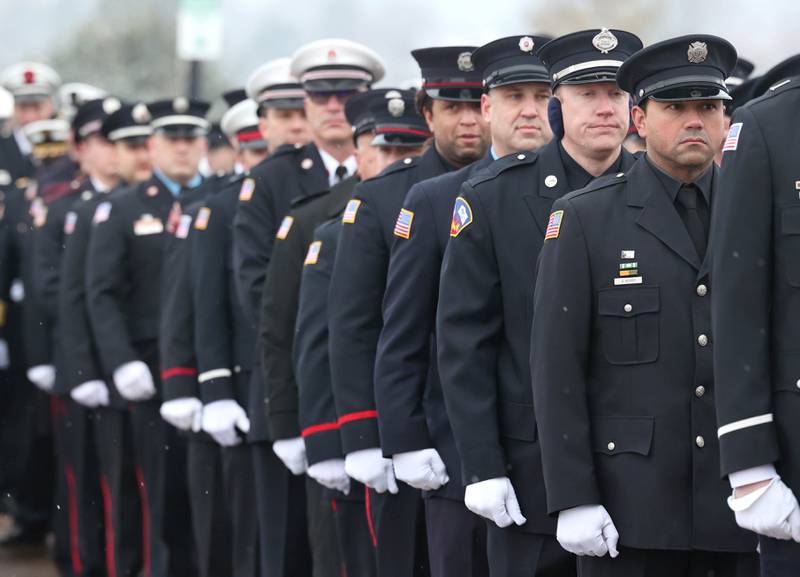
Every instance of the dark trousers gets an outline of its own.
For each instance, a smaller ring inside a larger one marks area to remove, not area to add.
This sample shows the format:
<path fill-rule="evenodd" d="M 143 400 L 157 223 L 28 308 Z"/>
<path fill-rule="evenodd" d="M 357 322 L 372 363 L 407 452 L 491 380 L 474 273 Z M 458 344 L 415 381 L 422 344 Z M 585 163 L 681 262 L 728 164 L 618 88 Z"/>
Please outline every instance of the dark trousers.
<path fill-rule="evenodd" d="M 342 574 L 346 577 L 377 577 L 377 572 L 375 549 L 372 542 L 363 499 L 357 500 L 350 498 L 344 498 L 339 492 L 328 490 L 331 497 L 330 503 L 334 516 L 339 554 L 343 570 Z M 364 486 L 351 480 L 351 492 L 359 490 L 363 496 Z"/>
<path fill-rule="evenodd" d="M 379 577 L 428 577 L 430 573 L 427 548 L 424 508 L 421 492 L 403 483 L 398 483 L 399 493 L 395 495 L 388 493 L 378 494 L 371 490 L 366 491 L 366 509 L 376 551 L 376 559 Z"/>
<path fill-rule="evenodd" d="M 620 555 L 613 559 L 607 555 L 603 557 L 578 557 L 579 577 L 758 577 L 759 571 L 758 554 L 723 553 L 700 551 L 660 551 L 619 548 Z M 793 572 L 785 575 L 799 575 L 800 566 L 795 565 Z"/>
<path fill-rule="evenodd" d="M 312 577 L 311 553 L 307 533 L 305 483 L 304 476 L 293 476 L 274 453 L 270 442 L 255 442 L 251 444 L 256 486 L 256 499 L 259 527 L 259 546 L 261 565 L 261 576 L 266 577 Z"/>
<path fill-rule="evenodd" d="M 255 494 L 256 490 L 253 463 L 250 445 L 243 443 L 237 446 L 222 448 L 222 475 L 224 483 L 225 500 L 231 517 L 232 529 L 232 541 L 233 567 L 231 575 L 235 577 L 257 577 L 259 570 L 258 519 Z"/>
<path fill-rule="evenodd" d="M 576 577 L 576 564 L 575 557 L 564 550 L 553 536 L 528 533 L 507 528 L 502 529 L 492 522 L 487 520 L 487 550 L 491 577 Z"/>
<path fill-rule="evenodd" d="M 53 428 L 56 445 L 58 497 L 56 512 L 57 522 L 61 527 L 66 522 L 71 573 L 77 576 L 92 577 L 105 575 L 105 563 L 103 551 L 103 513 L 98 460 L 95 450 L 90 411 L 70 400 L 59 397 L 52 397 Z M 59 530 L 57 538 L 61 537 Z"/>
<path fill-rule="evenodd" d="M 311 549 L 313 565 L 313 577 L 341 577 L 342 561 L 339 552 L 335 519 L 329 496 L 331 492 L 309 477 L 305 477 L 306 505 L 308 532 L 308 536 Z"/>
<path fill-rule="evenodd" d="M 132 442 L 132 430 L 128 411 L 110 408 L 99 408 L 94 411 L 94 428 L 95 444 L 99 460 L 101 489 L 103 494 L 105 535 L 105 554 L 108 577 L 137 577 L 143 568 L 142 512 L 140 504 Z"/>
<path fill-rule="evenodd" d="M 487 537 L 486 524 L 483 519 L 468 510 L 462 501 L 433 496 L 425 499 L 428 545 L 431 573 L 432 577 L 448 577 L 454 575 L 461 577 L 488 577 L 489 571 L 487 553 Z"/>
<path fill-rule="evenodd" d="M 161 419 L 159 412 L 160 401 L 152 400 L 131 405 L 132 437 L 143 517 L 144 551 L 144 577 L 195 577 L 197 573 L 186 474 L 186 439 L 179 436 L 176 430 Z"/>
<path fill-rule="evenodd" d="M 230 577 L 232 564 L 232 526 L 222 478 L 221 448 L 211 440 L 198 434 L 190 434 L 188 442 L 187 455 L 188 486 L 199 577 Z"/>
<path fill-rule="evenodd" d="M 800 544 L 793 541 L 786 541 L 773 539 L 765 537 L 759 537 L 761 572 L 761 577 L 786 577 L 800 575 Z"/>

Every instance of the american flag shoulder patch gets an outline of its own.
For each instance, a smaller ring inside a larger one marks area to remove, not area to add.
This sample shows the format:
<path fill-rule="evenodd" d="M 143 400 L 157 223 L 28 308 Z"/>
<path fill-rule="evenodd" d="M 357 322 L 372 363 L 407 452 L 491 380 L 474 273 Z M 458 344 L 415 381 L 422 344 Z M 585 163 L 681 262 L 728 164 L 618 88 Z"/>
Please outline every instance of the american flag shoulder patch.
<path fill-rule="evenodd" d="M 276 238 L 280 240 L 285 240 L 288 236 L 294 222 L 294 218 L 290 216 L 285 216 L 276 234 Z"/>
<path fill-rule="evenodd" d="M 739 122 L 731 125 L 729 130 L 728 135 L 723 145 L 722 151 L 735 151 L 738 146 L 738 142 L 742 127 L 743 123 Z"/>
<path fill-rule="evenodd" d="M 207 207 L 202 207 L 199 211 L 195 220 L 194 227 L 197 230 L 206 230 L 208 226 L 210 219 L 211 213 L 211 209 Z M 191 223 L 191 217 L 190 220 Z"/>
<path fill-rule="evenodd" d="M 558 238 L 560 231 L 561 223 L 562 225 L 564 210 L 560 210 L 553 212 L 550 216 L 546 230 L 544 239 L 549 240 Z"/>
<path fill-rule="evenodd" d="M 317 240 L 313 242 L 309 245 L 308 251 L 303 265 L 313 265 L 317 264 L 319 258 L 320 252 L 322 245 L 322 241 Z"/>
<path fill-rule="evenodd" d="M 66 215 L 64 223 L 64 227 L 63 231 L 65 235 L 70 235 L 74 232 L 77 219 L 77 214 L 73 211 L 69 211 Z"/>
<path fill-rule="evenodd" d="M 346 206 L 342 218 L 342 222 L 346 224 L 351 224 L 355 223 L 357 214 L 360 207 L 362 201 L 357 199 L 351 199 Z"/>
<path fill-rule="evenodd" d="M 93 224 L 99 224 L 108 220 L 111 212 L 112 206 L 110 202 L 106 201 L 99 204 L 97 207 L 93 216 Z"/>
<path fill-rule="evenodd" d="M 240 191 L 239 196 L 239 200 L 243 202 L 247 202 L 252 198 L 255 187 L 255 183 L 254 179 L 250 178 L 246 178 L 243 182 Z"/>
<path fill-rule="evenodd" d="M 187 239 L 191 228 L 192 220 L 192 216 L 189 214 L 184 214 L 180 216 L 180 220 L 175 232 L 175 237 L 179 239 Z"/>
<path fill-rule="evenodd" d="M 467 200 L 459 196 L 455 200 L 450 232 L 450 237 L 457 237 L 459 233 L 465 229 L 473 220 L 473 213 L 470 205 Z"/>
<path fill-rule="evenodd" d="M 401 238 L 410 239 L 411 229 L 414 217 L 414 212 L 403 208 L 400 212 L 397 219 L 394 230 L 394 235 Z"/>

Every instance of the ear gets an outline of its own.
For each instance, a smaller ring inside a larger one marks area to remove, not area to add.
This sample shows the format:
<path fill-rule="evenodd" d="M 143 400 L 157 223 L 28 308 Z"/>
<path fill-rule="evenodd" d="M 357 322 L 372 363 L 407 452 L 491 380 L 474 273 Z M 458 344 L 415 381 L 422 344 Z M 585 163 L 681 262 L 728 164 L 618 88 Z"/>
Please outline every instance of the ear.
<path fill-rule="evenodd" d="M 561 140 L 564 136 L 564 127 L 562 109 L 560 100 L 556 96 L 552 96 L 549 101 L 547 110 L 550 127 L 553 134 L 556 139 Z"/>
<path fill-rule="evenodd" d="M 646 129 L 646 111 L 638 106 L 634 106 L 631 110 L 631 120 L 637 132 L 642 139 L 646 139 L 647 132 Z"/>
<path fill-rule="evenodd" d="M 424 107 L 422 111 L 427 125 L 430 132 L 434 134 L 433 114 L 433 110 L 435 102 L 431 102 L 431 107 Z"/>

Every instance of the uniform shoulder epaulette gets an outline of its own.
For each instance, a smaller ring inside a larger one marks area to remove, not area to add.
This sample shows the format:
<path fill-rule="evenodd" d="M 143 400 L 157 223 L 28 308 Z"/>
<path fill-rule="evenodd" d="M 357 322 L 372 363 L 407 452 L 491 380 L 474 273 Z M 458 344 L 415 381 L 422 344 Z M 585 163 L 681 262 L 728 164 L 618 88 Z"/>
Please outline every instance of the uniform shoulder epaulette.
<path fill-rule="evenodd" d="M 568 200 L 579 197 L 598 190 L 613 187 L 627 182 L 627 176 L 623 171 L 612 175 L 611 174 L 599 177 L 588 184 L 584 187 L 571 192 L 565 195 L 564 198 Z"/>
<path fill-rule="evenodd" d="M 314 200 L 327 195 L 331 192 L 328 188 L 320 191 L 309 194 L 292 199 L 290 205 L 292 209 L 298 208 L 307 204 Z"/>
<path fill-rule="evenodd" d="M 800 77 L 792 77 L 780 81 L 768 88 L 760 97 L 750 101 L 744 106 L 753 108 L 761 104 L 769 101 L 773 98 L 790 91 L 800 89 Z"/>
<path fill-rule="evenodd" d="M 274 150 L 267 158 L 271 158 L 293 154 L 297 154 L 301 150 L 305 148 L 305 145 L 283 144 Z"/>
<path fill-rule="evenodd" d="M 414 156 L 416 157 L 408 157 L 394 162 L 387 167 L 379 174 L 374 179 L 382 178 L 400 172 L 407 170 L 418 165 L 420 157 Z"/>
<path fill-rule="evenodd" d="M 501 174 L 517 167 L 529 165 L 535 163 L 538 158 L 538 153 L 534 151 L 529 151 L 508 155 L 496 160 L 482 170 L 478 171 L 475 175 L 471 177 L 466 181 L 471 187 L 487 181 L 492 180 Z"/>

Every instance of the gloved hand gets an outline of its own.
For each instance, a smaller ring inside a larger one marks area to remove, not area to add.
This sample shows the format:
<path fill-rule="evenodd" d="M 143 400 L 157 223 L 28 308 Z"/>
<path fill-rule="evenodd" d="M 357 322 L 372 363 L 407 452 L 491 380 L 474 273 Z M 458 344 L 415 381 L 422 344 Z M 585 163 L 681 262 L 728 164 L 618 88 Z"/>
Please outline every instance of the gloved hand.
<path fill-rule="evenodd" d="M 162 403 L 160 410 L 161 417 L 168 423 L 180 430 L 197 432 L 201 431 L 203 405 L 199 399 L 192 397 L 183 397 Z"/>
<path fill-rule="evenodd" d="M 10 363 L 10 359 L 8 345 L 6 339 L 0 339 L 0 370 L 4 370 L 9 368 Z"/>
<path fill-rule="evenodd" d="M 240 444 L 242 440 L 236 429 L 246 434 L 250 429 L 250 422 L 245 411 L 234 399 L 223 399 L 204 405 L 202 413 L 202 430 L 211 435 L 218 444 L 225 447 L 234 446 Z"/>
<path fill-rule="evenodd" d="M 800 541 L 800 510 L 797 499 L 791 490 L 779 477 L 775 477 L 764 487 L 742 497 L 735 497 L 735 493 L 728 498 L 728 506 L 734 511 L 737 524 L 744 529 L 775 539 Z"/>
<path fill-rule="evenodd" d="M 90 408 L 95 408 L 99 406 L 109 406 L 109 391 L 104 381 L 100 380 L 90 380 L 79 385 L 70 391 L 71 398 L 80 405 Z"/>
<path fill-rule="evenodd" d="M 146 400 L 154 396 L 156 391 L 152 375 L 146 364 L 141 361 L 138 360 L 126 363 L 114 370 L 113 375 L 113 380 L 116 387 L 122 397 L 129 401 L 141 401 Z"/>
<path fill-rule="evenodd" d="M 27 378 L 30 381 L 41 390 L 48 393 L 52 391 L 55 382 L 56 374 L 55 367 L 52 365 L 38 365 L 27 369 Z"/>
<path fill-rule="evenodd" d="M 557 531 L 557 540 L 565 550 L 578 555 L 582 555 L 602 557 L 608 552 L 613 559 L 618 556 L 617 544 L 619 539 L 619 534 L 607 510 L 601 505 L 583 505 L 561 511 L 558 516 Z"/>
<path fill-rule="evenodd" d="M 350 479 L 345 470 L 345 460 L 340 458 L 334 458 L 317 463 L 309 467 L 307 473 L 308 475 L 322 485 L 327 488 L 340 491 L 345 494 L 349 494 L 350 488 Z"/>
<path fill-rule="evenodd" d="M 379 493 L 389 492 L 396 495 L 399 490 L 396 482 L 391 459 L 384 458 L 380 448 L 369 448 L 347 454 L 345 458 L 345 470 L 347 475 Z"/>
<path fill-rule="evenodd" d="M 395 477 L 415 488 L 427 491 L 437 490 L 449 481 L 445 465 L 436 449 L 430 448 L 421 450 L 399 453 L 392 456 Z"/>
<path fill-rule="evenodd" d="M 305 443 L 302 437 L 278 440 L 273 442 L 273 451 L 289 470 L 295 475 L 302 475 L 308 468 L 306 457 Z"/>
<path fill-rule="evenodd" d="M 514 489 L 508 477 L 499 477 L 467 485 L 465 489 L 464 501 L 467 508 L 471 511 L 494 522 L 501 528 L 508 527 L 514 523 L 520 526 L 528 521 L 522 514 Z"/>

